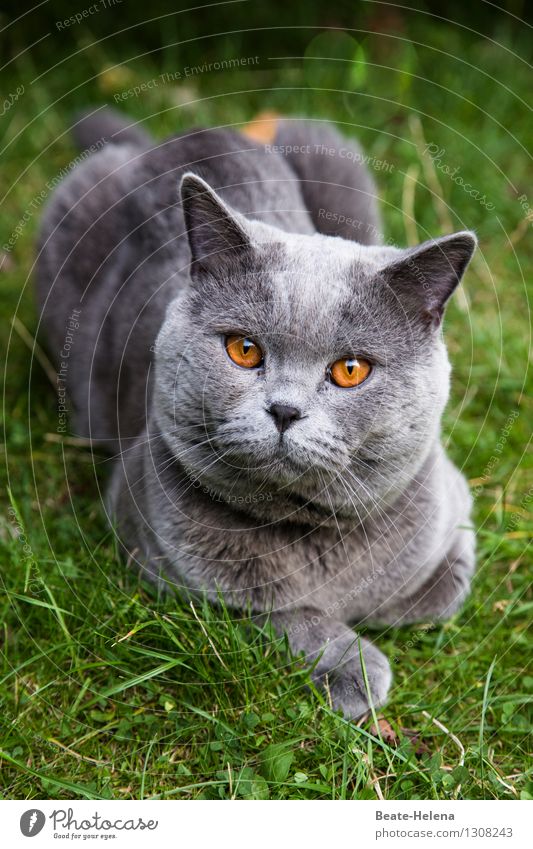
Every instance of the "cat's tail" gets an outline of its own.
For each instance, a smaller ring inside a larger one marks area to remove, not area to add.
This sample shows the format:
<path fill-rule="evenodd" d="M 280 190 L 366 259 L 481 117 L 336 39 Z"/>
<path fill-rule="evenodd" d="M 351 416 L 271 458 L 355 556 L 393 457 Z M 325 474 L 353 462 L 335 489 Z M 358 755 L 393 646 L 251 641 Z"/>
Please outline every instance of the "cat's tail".
<path fill-rule="evenodd" d="M 128 144 L 145 149 L 152 147 L 155 143 L 151 136 L 138 126 L 138 123 L 108 107 L 97 107 L 97 108 L 78 114 L 77 119 L 72 128 L 72 134 L 75 142 L 81 149 L 93 152 L 99 149 L 106 144 Z"/>

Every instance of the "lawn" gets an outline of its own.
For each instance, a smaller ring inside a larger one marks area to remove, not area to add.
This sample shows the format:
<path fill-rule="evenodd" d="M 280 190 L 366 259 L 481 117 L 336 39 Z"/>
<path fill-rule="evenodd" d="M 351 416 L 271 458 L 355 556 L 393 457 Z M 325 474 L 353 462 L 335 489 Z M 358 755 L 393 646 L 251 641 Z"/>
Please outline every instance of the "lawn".
<path fill-rule="evenodd" d="M 83 24 L 73 25 L 62 53 L 20 54 L 2 73 L 2 89 L 11 96 L 1 123 L 0 231 L 1 343 L 5 355 L 0 536 L 1 591 L 0 596 L 0 772 L 3 798 L 239 798 L 358 799 L 533 798 L 529 737 L 533 683 L 528 625 L 533 607 L 530 583 L 533 519 L 533 469 L 528 448 L 533 410 L 529 364 L 531 319 L 527 287 L 531 277 L 532 171 L 527 145 L 531 141 L 529 43 L 503 21 L 489 38 L 420 17 L 404 20 L 398 35 L 305 32 L 306 51 L 289 55 L 273 33 L 267 50 L 264 36 L 256 52 L 238 36 L 206 44 L 204 58 L 195 63 L 177 47 L 134 58 L 143 51 L 107 40 L 92 45 Z M 32 294 L 32 273 L 39 216 L 52 186 L 77 155 L 67 133 L 74 111 L 88 104 L 114 102 L 160 137 L 193 125 L 241 125 L 261 109 L 332 119 L 346 134 L 358 136 L 370 157 L 382 200 L 385 237 L 401 245 L 465 227 L 476 229 L 481 246 L 446 317 L 445 332 L 453 365 L 453 391 L 444 422 L 444 438 L 451 456 L 469 479 L 475 499 L 479 563 L 468 604 L 449 623 L 384 631 L 373 638 L 392 660 L 395 678 L 390 700 L 377 724 L 372 716 L 355 725 L 332 711 L 324 695 L 309 691 L 308 675 L 297 658 L 288 659 L 283 640 L 207 605 L 157 599 L 122 562 L 101 510 L 100 495 L 110 463 L 57 429 L 56 399 L 44 358 L 33 346 L 37 320 Z M 224 56 L 251 59 L 236 70 L 197 69 Z M 135 94 L 123 94 L 152 80 L 159 81 Z M 181 36 L 171 28 L 169 42 Z"/>

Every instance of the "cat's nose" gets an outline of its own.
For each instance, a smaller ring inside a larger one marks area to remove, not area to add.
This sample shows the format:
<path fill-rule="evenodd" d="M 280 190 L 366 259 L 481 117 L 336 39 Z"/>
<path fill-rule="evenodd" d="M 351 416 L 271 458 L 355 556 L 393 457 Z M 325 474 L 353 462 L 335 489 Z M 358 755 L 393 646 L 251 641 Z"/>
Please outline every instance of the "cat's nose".
<path fill-rule="evenodd" d="M 274 403 L 266 410 L 274 419 L 278 431 L 282 434 L 292 423 L 301 418 L 301 413 L 299 409 L 295 407 L 277 403 Z"/>

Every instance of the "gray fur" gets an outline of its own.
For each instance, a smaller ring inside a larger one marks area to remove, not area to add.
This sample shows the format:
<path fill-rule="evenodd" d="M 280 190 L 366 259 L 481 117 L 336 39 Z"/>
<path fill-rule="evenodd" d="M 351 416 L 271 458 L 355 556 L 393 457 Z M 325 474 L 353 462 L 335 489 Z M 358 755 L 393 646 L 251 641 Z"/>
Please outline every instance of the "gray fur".
<path fill-rule="evenodd" d="M 296 173 L 300 181 L 300 189 L 312 220 L 317 230 L 327 235 L 333 235 L 357 241 L 362 244 L 374 244 L 380 240 L 381 228 L 374 183 L 369 173 L 363 165 L 363 152 L 352 139 L 349 144 L 337 131 L 323 122 L 312 122 L 295 119 L 287 119 L 279 122 L 272 148 L 277 148 Z M 326 218 L 325 211 L 335 213 Z"/>
<path fill-rule="evenodd" d="M 196 130 L 147 149 L 143 144 L 109 145 L 80 166 L 60 185 L 45 214 L 38 265 L 38 296 L 48 345 L 57 362 L 71 309 L 81 310 L 68 362 L 68 389 L 76 432 L 101 442 L 117 455 L 107 497 L 110 518 L 131 558 L 156 581 L 217 600 L 219 591 L 237 609 L 247 605 L 288 635 L 292 648 L 313 662 L 316 681 L 327 685 L 334 706 L 352 718 L 385 701 L 392 675 L 385 655 L 351 629 L 351 624 L 392 625 L 450 617 L 463 604 L 475 564 L 468 486 L 440 447 L 440 419 L 448 397 L 450 368 L 441 332 L 442 313 L 475 248 L 475 237 L 467 231 L 407 250 L 356 242 L 348 229 L 339 236 L 321 233 L 317 203 L 335 213 L 353 209 L 374 227 L 379 218 L 368 175 L 335 157 L 289 157 L 224 130 Z M 355 389 L 341 389 L 328 382 L 326 369 L 337 357 L 362 355 L 374 364 L 369 379 Z M 223 336 L 234 331 L 253 337 L 265 350 L 265 368 L 245 371 L 230 361 L 224 349 Z M 285 121 L 277 134 L 280 145 L 301 145 L 306 136 L 337 146 L 349 144 L 330 127 Z M 281 436 L 267 410 L 273 402 L 297 407 L 303 415 Z M 366 692 L 361 657 L 371 690 Z"/>
<path fill-rule="evenodd" d="M 72 127 L 72 136 L 79 147 L 90 151 L 107 143 L 120 144 L 133 144 L 147 149 L 153 146 L 153 140 L 136 122 L 128 123 L 122 115 L 107 107 L 96 107 L 92 110 L 80 113 Z"/>

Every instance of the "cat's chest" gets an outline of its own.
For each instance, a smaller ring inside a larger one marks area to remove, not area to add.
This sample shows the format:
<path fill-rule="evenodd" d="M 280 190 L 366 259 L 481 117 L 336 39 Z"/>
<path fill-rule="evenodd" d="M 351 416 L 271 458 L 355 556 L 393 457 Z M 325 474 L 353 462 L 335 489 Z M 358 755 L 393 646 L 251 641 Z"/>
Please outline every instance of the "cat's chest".
<path fill-rule="evenodd" d="M 274 526 L 266 528 L 237 528 L 199 533 L 195 529 L 186 534 L 189 557 L 184 565 L 191 586 L 205 590 L 210 594 L 222 591 L 228 599 L 240 605 L 249 603 L 256 610 L 283 607 L 316 607 L 340 618 L 349 619 L 364 616 L 370 600 L 389 598 L 394 586 L 407 579 L 412 558 L 404 556 L 409 536 L 390 526 L 385 534 L 382 528 L 355 526 L 342 532 L 334 528 L 308 529 Z"/>

